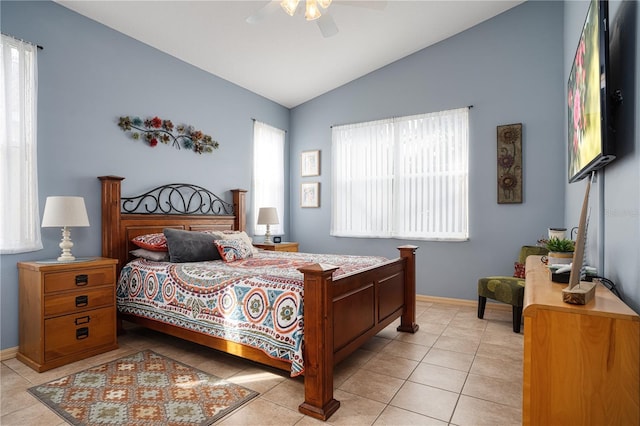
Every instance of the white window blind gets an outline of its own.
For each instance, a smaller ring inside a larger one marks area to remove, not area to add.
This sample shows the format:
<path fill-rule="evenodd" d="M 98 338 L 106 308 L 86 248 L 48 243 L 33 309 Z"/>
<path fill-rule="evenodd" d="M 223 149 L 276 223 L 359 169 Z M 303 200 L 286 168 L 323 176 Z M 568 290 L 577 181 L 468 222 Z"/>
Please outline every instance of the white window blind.
<path fill-rule="evenodd" d="M 253 205 L 254 235 L 264 235 L 266 231 L 266 225 L 257 225 L 258 212 L 260 207 L 275 207 L 278 213 L 279 225 L 270 225 L 270 231 L 272 235 L 280 235 L 284 233 L 283 221 L 284 217 L 284 159 L 285 131 L 258 121 L 254 121 L 254 154 L 253 196 Z"/>
<path fill-rule="evenodd" d="M 467 240 L 468 234 L 468 107 L 447 111 L 333 127 L 332 132 L 332 212 L 331 235 L 338 236 L 438 240 Z"/>
<path fill-rule="evenodd" d="M 42 248 L 37 187 L 37 159 L 36 138 L 37 122 L 36 118 L 37 104 L 37 46 L 2 34 L 1 38 L 0 55 L 0 193 L 0 254 L 7 254 L 34 251 Z"/>

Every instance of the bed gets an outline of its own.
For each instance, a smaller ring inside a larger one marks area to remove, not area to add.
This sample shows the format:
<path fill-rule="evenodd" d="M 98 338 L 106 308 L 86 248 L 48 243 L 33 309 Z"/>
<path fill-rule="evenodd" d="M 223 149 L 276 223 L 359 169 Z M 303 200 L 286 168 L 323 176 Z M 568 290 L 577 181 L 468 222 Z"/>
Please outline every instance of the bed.
<path fill-rule="evenodd" d="M 304 291 L 301 327 L 303 338 L 298 369 L 292 368 L 296 360 L 278 358 L 262 349 L 196 328 L 191 328 L 160 318 L 152 318 L 135 310 L 119 306 L 118 322 L 120 328 L 123 319 L 143 326 L 228 353 L 296 374 L 304 371 L 304 400 L 299 407 L 300 412 L 325 421 L 341 406 L 333 396 L 333 366 L 345 358 L 373 336 L 400 317 L 399 331 L 413 333 L 419 329 L 415 319 L 415 245 L 399 246 L 399 258 L 364 264 L 357 268 L 344 268 L 330 263 L 331 257 L 312 258 L 318 262 L 309 261 L 308 254 L 292 254 L 292 264 L 303 277 L 301 284 Z M 231 190 L 232 202 L 228 202 L 201 187 L 184 184 L 163 185 L 140 195 L 125 197 L 121 196 L 122 176 L 100 176 L 102 213 L 102 256 L 118 259 L 118 273 L 130 271 L 134 238 L 145 234 L 160 233 L 166 228 L 191 231 L 229 232 L 246 230 L 246 190 Z M 255 261 L 269 262 L 276 253 L 263 253 L 255 256 Z"/>

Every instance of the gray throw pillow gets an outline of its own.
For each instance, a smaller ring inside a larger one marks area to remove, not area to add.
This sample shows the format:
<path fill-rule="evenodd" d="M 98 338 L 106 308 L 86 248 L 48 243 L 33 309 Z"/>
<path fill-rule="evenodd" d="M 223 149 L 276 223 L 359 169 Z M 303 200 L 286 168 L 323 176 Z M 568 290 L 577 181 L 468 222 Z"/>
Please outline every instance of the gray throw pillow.
<path fill-rule="evenodd" d="M 169 228 L 165 228 L 163 232 L 167 240 L 167 245 L 170 258 L 170 262 L 177 263 L 217 260 L 221 259 L 220 255 L 214 243 L 215 238 L 214 236 L 194 231 L 187 231 Z"/>

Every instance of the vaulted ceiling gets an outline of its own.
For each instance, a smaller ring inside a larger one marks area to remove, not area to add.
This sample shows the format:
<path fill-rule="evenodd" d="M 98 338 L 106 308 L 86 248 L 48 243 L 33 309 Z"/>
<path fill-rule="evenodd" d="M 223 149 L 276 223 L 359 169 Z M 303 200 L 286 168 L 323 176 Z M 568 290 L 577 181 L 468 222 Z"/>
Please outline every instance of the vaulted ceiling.
<path fill-rule="evenodd" d="M 62 5 L 155 48 L 287 107 L 291 108 L 495 16 L 523 2 L 502 0 L 492 1 L 477 0 L 419 1 L 356 1 L 334 0 L 320 21 L 306 21 L 303 15 L 304 0 L 300 4 L 294 17 L 287 15 L 276 1 L 83 1 L 56 0 Z M 330 37 L 324 37 L 317 22 L 325 29 L 334 25 L 338 32 Z M 249 23 L 246 19 L 252 15 L 257 22 Z"/>

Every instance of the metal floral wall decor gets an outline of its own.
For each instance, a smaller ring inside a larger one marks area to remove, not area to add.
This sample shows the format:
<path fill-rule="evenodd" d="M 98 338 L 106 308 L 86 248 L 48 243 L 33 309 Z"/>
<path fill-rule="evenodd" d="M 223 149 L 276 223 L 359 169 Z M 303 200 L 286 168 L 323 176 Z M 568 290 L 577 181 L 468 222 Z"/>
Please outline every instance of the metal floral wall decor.
<path fill-rule="evenodd" d="M 171 144 L 178 149 L 184 148 L 195 152 L 199 154 L 206 153 L 212 153 L 214 149 L 218 149 L 219 143 L 201 131 L 196 129 L 192 126 L 182 125 L 175 126 L 171 121 L 155 117 L 143 120 L 138 117 L 121 116 L 118 125 L 124 132 L 129 132 L 134 140 L 144 139 L 151 147 L 155 147 L 159 142 L 165 144 Z"/>
<path fill-rule="evenodd" d="M 497 126 L 497 168 L 498 172 L 497 181 L 497 198 L 499 204 L 505 204 L 522 203 L 522 123 Z"/>

